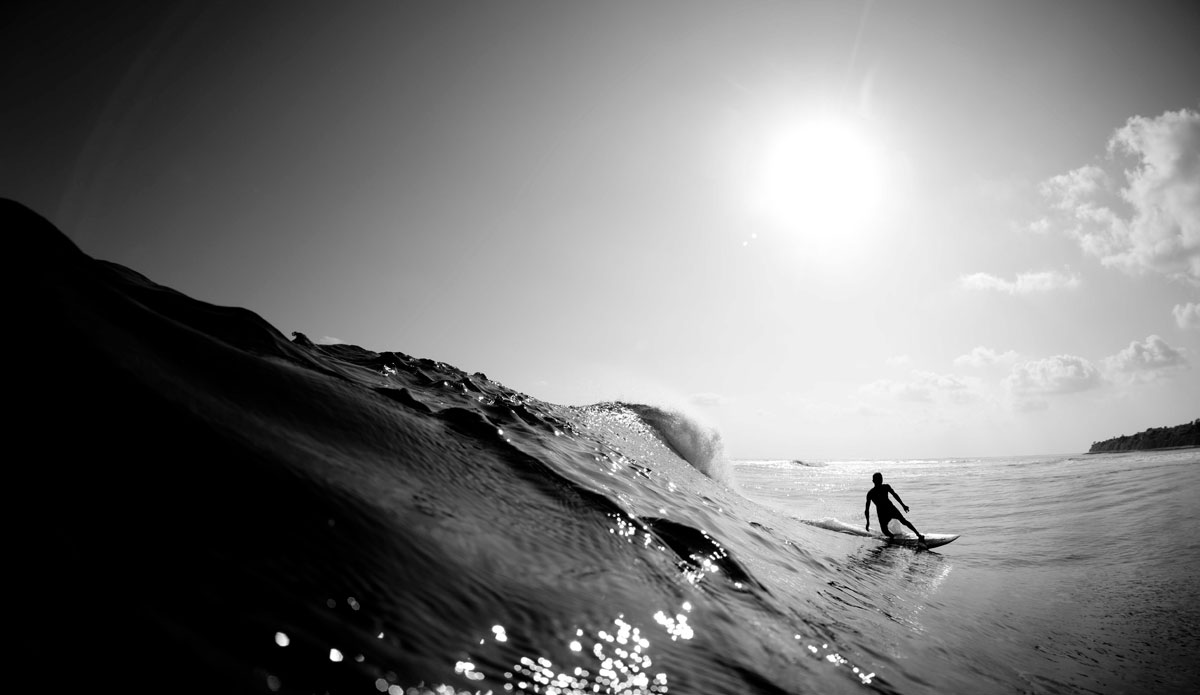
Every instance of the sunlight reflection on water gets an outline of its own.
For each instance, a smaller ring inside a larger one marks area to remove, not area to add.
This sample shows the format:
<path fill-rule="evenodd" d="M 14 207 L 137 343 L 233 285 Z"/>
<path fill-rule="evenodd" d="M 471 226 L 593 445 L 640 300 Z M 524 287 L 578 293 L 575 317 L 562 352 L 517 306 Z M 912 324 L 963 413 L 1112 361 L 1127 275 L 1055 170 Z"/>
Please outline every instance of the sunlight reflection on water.
<path fill-rule="evenodd" d="M 522 656 L 503 676 L 502 690 L 506 692 L 518 691 L 559 695 L 583 695 L 587 693 L 629 693 L 633 695 L 648 695 L 668 692 L 668 675 L 664 672 L 651 673 L 653 662 L 650 654 L 651 642 L 638 627 L 625 620 L 623 614 L 613 620 L 613 629 L 600 629 L 590 639 L 582 628 L 577 628 L 567 644 L 572 654 L 590 654 L 594 660 L 592 666 L 557 667 L 549 658 Z M 673 639 L 691 639 L 692 633 L 681 613 L 671 620 L 661 611 L 655 615 L 656 622 L 664 626 Z M 485 676 L 468 660 L 456 665 L 456 671 L 470 679 L 484 680 Z M 502 625 L 492 628 L 495 635 L 506 634 Z M 585 648 L 584 640 L 590 641 L 590 648 Z"/>

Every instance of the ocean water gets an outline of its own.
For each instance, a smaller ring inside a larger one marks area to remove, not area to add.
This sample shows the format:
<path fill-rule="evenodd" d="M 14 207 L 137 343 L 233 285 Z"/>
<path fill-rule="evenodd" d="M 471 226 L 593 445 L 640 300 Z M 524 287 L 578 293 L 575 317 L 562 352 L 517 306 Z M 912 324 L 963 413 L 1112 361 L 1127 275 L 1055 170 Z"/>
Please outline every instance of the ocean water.
<path fill-rule="evenodd" d="M 729 461 L 717 432 L 686 416 L 648 404 L 555 405 L 436 360 L 286 337 L 251 311 L 199 302 L 121 266 L 89 258 L 44 219 L 10 201 L 0 201 L 0 219 L 13 252 L 10 320 L 26 334 L 12 365 L 9 484 L 11 529 L 7 551 L 13 682 L 40 689 L 110 685 L 127 692 L 344 693 L 404 695 L 483 693 L 1093 693 L 1192 692 L 1197 681 L 1199 530 L 1190 502 L 1200 476 L 1199 451 L 944 461 Z M 921 531 L 959 533 L 962 538 L 933 552 L 893 547 L 860 532 L 864 494 L 876 469 L 901 493 Z"/>
<path fill-rule="evenodd" d="M 1200 448 L 1152 452 L 914 461 L 842 461 L 801 465 L 791 462 L 744 462 L 736 468 L 743 493 L 786 514 L 837 527 L 843 520 L 861 528 L 863 500 L 872 473 L 879 470 L 911 507 L 907 517 L 923 532 L 958 532 L 963 538 L 927 554 L 831 536 L 822 543 L 845 553 L 846 564 L 837 572 L 846 577 L 827 590 L 832 597 L 844 597 L 846 618 L 875 626 L 869 642 L 893 645 L 879 672 L 890 674 L 905 692 L 1093 692 L 1098 693 L 1191 692 L 1200 674 L 1194 655 L 1200 652 L 1200 519 L 1192 508 L 1192 492 L 1200 482 Z"/>

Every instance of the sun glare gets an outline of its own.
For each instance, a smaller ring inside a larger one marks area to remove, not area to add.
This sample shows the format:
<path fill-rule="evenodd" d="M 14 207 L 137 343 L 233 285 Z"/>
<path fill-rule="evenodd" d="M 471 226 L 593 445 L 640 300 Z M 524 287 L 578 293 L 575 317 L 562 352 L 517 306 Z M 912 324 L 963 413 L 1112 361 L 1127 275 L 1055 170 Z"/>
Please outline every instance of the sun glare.
<path fill-rule="evenodd" d="M 852 245 L 863 226 L 869 222 L 878 205 L 882 190 L 882 168 L 878 155 L 867 138 L 847 124 L 834 120 L 817 120 L 779 128 L 762 141 L 756 181 L 752 182 L 751 203 L 756 212 L 768 221 L 801 235 L 813 245 L 826 251 L 843 250 Z"/>

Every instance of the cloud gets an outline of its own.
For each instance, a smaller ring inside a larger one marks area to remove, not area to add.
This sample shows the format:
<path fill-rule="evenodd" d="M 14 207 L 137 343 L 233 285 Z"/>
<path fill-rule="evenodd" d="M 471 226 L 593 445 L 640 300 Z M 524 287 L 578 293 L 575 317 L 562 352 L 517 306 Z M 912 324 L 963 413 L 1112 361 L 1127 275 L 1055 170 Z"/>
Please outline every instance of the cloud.
<path fill-rule="evenodd" d="M 1104 377 L 1099 367 L 1082 357 L 1067 355 L 1060 355 L 1014 365 L 1011 372 L 1003 383 L 1009 392 L 1018 397 L 1059 395 L 1086 391 L 1103 385 Z"/>
<path fill-rule="evenodd" d="M 983 346 L 977 346 L 970 353 L 957 357 L 954 361 L 955 365 L 980 368 L 998 364 L 1009 365 L 1015 363 L 1018 358 L 1017 352 L 1011 350 L 1001 353 Z"/>
<path fill-rule="evenodd" d="M 1134 341 L 1126 348 L 1096 364 L 1080 356 L 1061 355 L 1015 364 L 1003 383 L 1008 392 L 1017 399 L 1014 404 L 1020 411 L 1043 406 L 1033 403 L 1048 397 L 1082 392 L 1113 384 L 1128 384 L 1146 382 L 1168 377 L 1172 373 L 1190 366 L 1186 351 L 1182 348 L 1173 348 L 1157 335 L 1151 335 L 1144 341 Z"/>
<path fill-rule="evenodd" d="M 932 402 L 932 392 L 927 388 L 915 383 L 886 379 L 877 381 L 862 387 L 861 391 L 870 394 L 890 397 L 900 401 L 915 402 Z"/>
<path fill-rule="evenodd" d="M 1041 235 L 1046 234 L 1051 230 L 1052 224 L 1049 219 L 1043 217 L 1036 220 L 1028 225 L 1028 231 Z"/>
<path fill-rule="evenodd" d="M 1098 164 L 1087 165 L 1043 182 L 1039 189 L 1066 221 L 1068 231 L 1086 252 L 1099 258 L 1102 264 L 1132 273 L 1151 271 L 1200 284 L 1200 111 L 1185 109 L 1150 118 L 1135 115 L 1113 134 L 1108 143 L 1105 163 L 1117 169 L 1119 157 L 1132 159 L 1133 167 L 1124 167 L 1115 180 Z"/>
<path fill-rule="evenodd" d="M 864 417 L 879 417 L 889 414 L 885 411 L 868 404 L 856 403 L 852 410 L 852 414 Z"/>
<path fill-rule="evenodd" d="M 873 395 L 889 397 L 900 401 L 928 403 L 943 399 L 958 404 L 969 403 L 979 399 L 978 380 L 950 375 L 943 375 L 929 372 L 913 371 L 909 380 L 900 381 L 887 379 L 877 381 L 862 387 L 861 391 Z"/>
<path fill-rule="evenodd" d="M 1022 399 L 1014 402 L 1013 407 L 1016 411 L 1025 413 L 1040 412 L 1048 409 L 1049 403 L 1043 399 Z"/>
<path fill-rule="evenodd" d="M 1078 274 L 1053 271 L 1019 273 L 1014 280 L 1010 281 L 985 273 L 977 273 L 960 278 L 960 283 L 964 288 L 974 290 L 994 290 L 1013 295 L 1046 292 L 1062 288 L 1075 289 L 1081 284 Z"/>
<path fill-rule="evenodd" d="M 703 407 L 716 407 L 726 404 L 726 398 L 720 394 L 710 392 L 694 393 L 688 398 L 692 404 Z"/>
<path fill-rule="evenodd" d="M 1134 381 L 1149 381 L 1165 377 L 1174 371 L 1188 368 L 1189 362 L 1184 349 L 1173 348 L 1157 335 L 1151 335 L 1143 342 L 1133 341 L 1128 347 L 1105 360 L 1105 365 L 1114 378 L 1123 378 Z"/>
<path fill-rule="evenodd" d="M 1189 304 L 1176 305 L 1173 309 L 1173 314 L 1178 326 L 1185 329 L 1192 328 L 1200 328 L 1200 303 L 1187 303 Z"/>

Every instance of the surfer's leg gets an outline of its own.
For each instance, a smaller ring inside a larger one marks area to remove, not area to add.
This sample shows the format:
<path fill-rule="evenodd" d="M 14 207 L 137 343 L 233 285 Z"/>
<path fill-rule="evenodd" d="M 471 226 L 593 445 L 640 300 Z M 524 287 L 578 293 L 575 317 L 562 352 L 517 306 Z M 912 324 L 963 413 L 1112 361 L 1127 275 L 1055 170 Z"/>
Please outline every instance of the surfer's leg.
<path fill-rule="evenodd" d="M 889 530 L 889 525 L 891 518 L 881 515 L 877 515 L 877 518 L 881 532 L 889 539 L 895 535 Z"/>
<path fill-rule="evenodd" d="M 923 541 L 924 537 L 915 527 L 914 525 L 901 515 L 897 517 L 897 520 L 905 526 L 913 531 L 913 532 L 919 539 Z"/>

